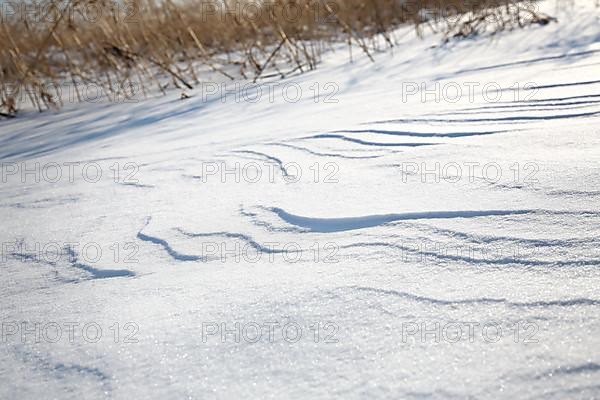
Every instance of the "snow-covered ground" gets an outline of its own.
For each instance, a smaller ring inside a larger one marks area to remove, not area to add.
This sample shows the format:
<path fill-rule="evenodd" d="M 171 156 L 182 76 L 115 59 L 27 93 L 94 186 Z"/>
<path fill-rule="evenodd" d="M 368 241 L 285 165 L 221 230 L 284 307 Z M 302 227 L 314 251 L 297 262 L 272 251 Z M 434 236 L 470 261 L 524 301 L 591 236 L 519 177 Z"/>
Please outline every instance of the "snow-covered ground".
<path fill-rule="evenodd" d="M 375 64 L 354 49 L 351 64 L 345 46 L 325 56 L 318 70 L 266 85 L 247 89 L 240 99 L 209 82 L 180 100 L 180 93 L 134 103 L 70 104 L 62 110 L 0 122 L 2 248 L 0 306 L 0 398 L 155 398 L 159 399 L 260 398 L 600 398 L 600 9 L 585 1 L 556 11 L 554 1 L 542 4 L 559 22 L 443 45 L 436 34 L 417 39 L 411 27 L 398 30 L 399 44 L 391 51 L 375 54 Z"/>

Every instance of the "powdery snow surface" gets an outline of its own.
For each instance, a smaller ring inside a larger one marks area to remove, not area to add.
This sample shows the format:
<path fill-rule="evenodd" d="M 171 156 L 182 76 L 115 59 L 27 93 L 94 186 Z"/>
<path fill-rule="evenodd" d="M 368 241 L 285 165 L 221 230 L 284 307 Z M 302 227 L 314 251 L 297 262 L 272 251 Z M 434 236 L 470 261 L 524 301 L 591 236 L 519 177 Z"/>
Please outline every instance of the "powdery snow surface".
<path fill-rule="evenodd" d="M 180 101 L 178 93 L 130 104 L 78 104 L 1 123 L 0 141 L 3 171 L 0 210 L 2 224 L 0 398 L 154 398 L 158 399 L 261 398 L 600 398 L 600 10 L 590 1 L 556 11 L 554 2 L 542 4 L 560 22 L 441 46 L 439 35 L 416 39 L 411 27 L 398 30 L 399 44 L 391 51 L 377 53 L 373 64 L 355 48 L 351 64 L 345 46 L 326 56 L 318 70 L 287 79 L 257 101 L 204 96 L 200 87 Z M 298 102 L 285 101 L 281 88 L 286 83 L 288 101 L 302 91 Z M 429 90 L 424 99 L 414 89 L 424 82 Z"/>

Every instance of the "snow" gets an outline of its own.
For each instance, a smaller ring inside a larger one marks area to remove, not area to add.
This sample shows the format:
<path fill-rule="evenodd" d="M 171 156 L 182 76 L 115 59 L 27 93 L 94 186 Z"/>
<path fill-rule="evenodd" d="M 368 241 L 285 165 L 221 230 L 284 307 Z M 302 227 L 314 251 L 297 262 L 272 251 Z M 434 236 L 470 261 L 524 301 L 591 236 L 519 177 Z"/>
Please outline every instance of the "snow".
<path fill-rule="evenodd" d="M 355 50 L 350 64 L 344 44 L 326 56 L 317 70 L 269 84 L 259 101 L 236 101 L 230 93 L 223 101 L 200 86 L 182 101 L 178 93 L 128 104 L 68 104 L 61 111 L 29 114 L 0 124 L 2 255 L 0 398 L 366 398 L 600 398 L 600 202 L 600 80 L 600 11 L 591 1 L 556 10 L 554 1 L 541 4 L 560 22 L 441 45 L 439 35 L 429 34 L 420 41 L 409 27 L 398 30 L 399 43 L 393 50 L 375 54 L 375 64 Z M 303 91 L 298 102 L 290 101 L 298 87 Z M 430 90 L 422 100 L 421 84 Z"/>

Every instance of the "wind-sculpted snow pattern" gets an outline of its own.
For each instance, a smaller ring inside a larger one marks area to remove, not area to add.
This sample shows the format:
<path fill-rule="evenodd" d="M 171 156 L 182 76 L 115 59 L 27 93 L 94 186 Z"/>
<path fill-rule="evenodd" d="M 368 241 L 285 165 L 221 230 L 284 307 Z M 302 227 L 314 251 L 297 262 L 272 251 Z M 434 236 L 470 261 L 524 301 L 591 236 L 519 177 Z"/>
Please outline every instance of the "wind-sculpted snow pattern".
<path fill-rule="evenodd" d="M 274 101 L 204 101 L 200 89 L 167 95 L 130 104 L 68 104 L 60 110 L 0 122 L 2 254 L 0 304 L 0 398 L 102 398 L 209 399 L 254 398 L 535 399 L 600 399 L 600 30 L 600 11 L 591 1 L 567 12 L 541 2 L 559 22 L 442 44 L 440 35 L 429 33 L 419 40 L 411 27 L 399 28 L 394 52 L 374 53 L 375 63 L 355 52 L 350 63 L 345 44 L 325 55 L 317 70 L 284 79 L 301 87 L 303 96 L 294 103 L 275 92 Z M 315 100 L 311 86 L 335 83 L 334 103 Z M 455 88 L 464 90 L 455 101 Z"/>

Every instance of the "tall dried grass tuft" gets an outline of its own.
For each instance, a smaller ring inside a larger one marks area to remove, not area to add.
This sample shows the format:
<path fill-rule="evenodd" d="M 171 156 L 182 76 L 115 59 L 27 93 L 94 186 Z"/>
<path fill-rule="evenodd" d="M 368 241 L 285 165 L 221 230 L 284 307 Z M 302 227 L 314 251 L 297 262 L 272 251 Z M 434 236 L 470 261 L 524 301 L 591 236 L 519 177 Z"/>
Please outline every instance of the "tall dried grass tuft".
<path fill-rule="evenodd" d="M 403 23 L 413 23 L 419 33 L 427 26 L 438 30 L 441 22 L 449 38 L 476 34 L 491 23 L 499 30 L 530 22 L 544 23 L 550 20 L 536 13 L 534 8 L 508 0 L 471 0 L 468 4 L 463 0 L 126 0 L 39 0 L 35 2 L 4 3 L 0 9 L 0 116 L 14 117 L 24 101 L 41 110 L 60 107 L 66 99 L 59 88 L 66 83 L 71 83 L 73 101 L 81 101 L 85 85 L 93 84 L 109 97 L 126 98 L 136 91 L 146 93 L 155 89 L 164 93 L 168 87 L 191 89 L 200 82 L 203 67 L 229 80 L 240 78 L 257 80 L 272 76 L 282 76 L 316 68 L 321 54 L 335 42 L 345 41 L 351 47 L 357 47 L 371 59 L 373 53 L 381 50 L 379 38 L 383 37 L 386 46 L 394 47 L 394 28 Z"/>

